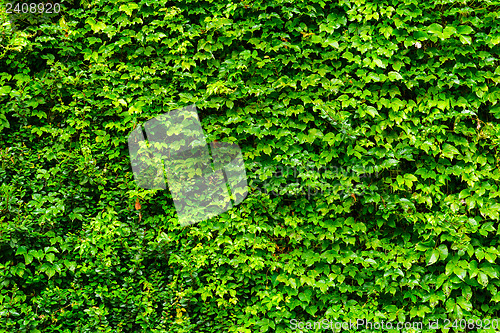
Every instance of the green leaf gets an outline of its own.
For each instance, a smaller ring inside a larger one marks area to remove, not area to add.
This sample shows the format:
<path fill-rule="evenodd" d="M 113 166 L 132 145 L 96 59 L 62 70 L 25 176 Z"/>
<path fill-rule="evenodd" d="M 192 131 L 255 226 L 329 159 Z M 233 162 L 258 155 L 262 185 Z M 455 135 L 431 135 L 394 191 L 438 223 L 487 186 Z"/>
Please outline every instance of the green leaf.
<path fill-rule="evenodd" d="M 302 293 L 299 294 L 299 298 L 300 300 L 309 304 L 311 300 L 312 292 L 309 288 Z"/>
<path fill-rule="evenodd" d="M 447 258 L 448 254 L 448 249 L 446 245 L 442 244 L 437 248 L 440 254 L 440 258 L 441 260 L 445 260 Z"/>
<path fill-rule="evenodd" d="M 446 27 L 443 31 L 443 38 L 445 39 L 449 38 L 457 32 L 457 29 L 453 26 L 446 26 Z"/>
<path fill-rule="evenodd" d="M 17 84 L 19 85 L 25 82 L 29 82 L 31 79 L 32 78 L 28 75 L 20 73 L 14 75 L 13 79 L 18 81 Z"/>
<path fill-rule="evenodd" d="M 472 27 L 465 25 L 461 25 L 457 27 L 457 33 L 461 35 L 467 35 L 475 31 L 472 28 Z"/>
<path fill-rule="evenodd" d="M 450 103 L 449 100 L 439 100 L 435 103 L 437 103 L 437 107 L 442 110 L 444 110 L 450 107 Z"/>
<path fill-rule="evenodd" d="M 472 43 L 472 38 L 469 36 L 459 35 L 459 38 L 462 43 L 462 44 L 466 44 L 471 45 Z"/>
<path fill-rule="evenodd" d="M 103 22 L 99 21 L 96 21 L 92 18 L 87 18 L 87 19 L 85 22 L 90 25 L 94 33 L 96 33 L 106 28 L 106 26 Z"/>
<path fill-rule="evenodd" d="M 395 72 L 399 72 L 402 67 L 405 64 L 401 61 L 396 61 L 392 63 L 392 66 L 395 71 Z"/>
<path fill-rule="evenodd" d="M 500 302 L 500 293 L 497 292 L 491 299 L 491 301 L 496 303 Z"/>
<path fill-rule="evenodd" d="M 18 248 L 15 254 L 16 255 L 22 254 L 21 255 L 27 254 L 27 250 L 25 246 L 22 246 L 18 247 Z"/>
<path fill-rule="evenodd" d="M 39 260 L 42 260 L 45 254 L 44 254 L 42 250 L 30 250 L 29 253 L 31 255 L 35 258 Z"/>
<path fill-rule="evenodd" d="M 478 247 L 475 251 L 475 255 L 479 262 L 480 261 L 483 259 L 484 259 L 484 253 L 483 249 Z"/>
<path fill-rule="evenodd" d="M 434 264 L 439 258 L 440 253 L 437 249 L 433 249 L 426 252 L 427 262 L 427 266 Z"/>
<path fill-rule="evenodd" d="M 440 25 L 436 23 L 434 23 L 428 27 L 428 32 L 430 32 L 434 34 L 438 34 L 442 33 L 443 29 L 444 28 Z"/>
<path fill-rule="evenodd" d="M 471 299 L 473 295 L 471 287 L 467 285 L 465 285 L 462 289 L 462 295 L 467 301 Z"/>
<path fill-rule="evenodd" d="M 400 74 L 399 72 L 394 71 L 390 71 L 388 74 L 389 80 L 391 81 L 402 80 L 403 78 Z"/>
<path fill-rule="evenodd" d="M 443 156 L 447 157 L 452 159 L 454 156 L 460 154 L 458 150 L 453 146 L 449 144 L 445 143 L 446 144 L 443 144 L 442 150 Z"/>
<path fill-rule="evenodd" d="M 319 130 L 315 128 L 314 128 L 310 130 L 307 138 L 307 142 L 312 143 L 317 139 L 323 137 L 323 133 Z"/>
<path fill-rule="evenodd" d="M 418 251 L 426 251 L 431 248 L 433 247 L 434 243 L 433 241 L 428 241 L 424 242 L 420 242 L 415 245 L 415 249 Z"/>
<path fill-rule="evenodd" d="M 138 5 L 135 3 L 127 3 L 129 4 L 124 4 L 119 7 L 119 11 L 125 12 L 128 16 L 131 16 L 133 10 L 138 8 Z"/>
<path fill-rule="evenodd" d="M 440 288 L 444 282 L 445 281 L 449 278 L 448 277 L 446 274 L 441 274 L 436 280 L 436 288 Z"/>
<path fill-rule="evenodd" d="M 466 275 L 466 270 L 461 267 L 457 266 L 455 267 L 454 267 L 453 271 L 461 280 L 465 280 L 464 279 Z"/>
<path fill-rule="evenodd" d="M 465 299 L 465 298 L 461 296 L 457 298 L 456 303 L 463 309 L 467 311 L 471 311 L 472 309 L 472 304 Z"/>
<path fill-rule="evenodd" d="M 11 89 L 11 87 L 9 86 L 3 86 L 1 87 L 0 88 L 0 95 L 5 95 L 9 93 L 10 93 Z"/>
<path fill-rule="evenodd" d="M 64 264 L 66 267 L 68 269 L 73 272 L 75 271 L 76 267 L 76 262 L 73 262 L 66 260 L 65 259 Z"/>
<path fill-rule="evenodd" d="M 414 39 L 423 41 L 428 39 L 428 35 L 427 32 L 423 31 L 415 31 L 413 34 Z"/>
<path fill-rule="evenodd" d="M 25 254 L 24 255 L 25 263 L 26 265 L 30 264 L 33 260 L 33 256 L 31 254 L 27 253 Z"/>
<path fill-rule="evenodd" d="M 480 270 L 485 273 L 491 278 L 498 278 L 497 272 L 493 267 L 489 266 L 484 266 L 486 267 L 481 267 Z"/>
<path fill-rule="evenodd" d="M 50 261 L 48 262 L 53 263 L 55 259 L 55 257 L 54 253 L 47 253 L 45 257 L 47 261 Z"/>
<path fill-rule="evenodd" d="M 45 253 L 50 252 L 54 252 L 59 253 L 59 250 L 56 248 L 52 246 L 48 247 L 45 247 L 44 250 Z"/>
<path fill-rule="evenodd" d="M 381 68 L 386 68 L 386 64 L 385 66 L 381 59 L 375 58 L 374 60 L 373 58 L 373 63 L 377 66 Z"/>
<path fill-rule="evenodd" d="M 379 115 L 378 110 L 371 106 L 368 106 L 366 111 L 370 116 L 375 117 Z"/>
<path fill-rule="evenodd" d="M 478 276 L 478 277 L 477 281 L 484 287 L 486 287 L 488 284 L 488 276 L 483 272 L 479 271 Z"/>
<path fill-rule="evenodd" d="M 45 272 L 47 275 L 49 279 L 53 276 L 54 276 L 56 272 L 52 267 L 48 267 L 50 268 L 47 268 Z"/>

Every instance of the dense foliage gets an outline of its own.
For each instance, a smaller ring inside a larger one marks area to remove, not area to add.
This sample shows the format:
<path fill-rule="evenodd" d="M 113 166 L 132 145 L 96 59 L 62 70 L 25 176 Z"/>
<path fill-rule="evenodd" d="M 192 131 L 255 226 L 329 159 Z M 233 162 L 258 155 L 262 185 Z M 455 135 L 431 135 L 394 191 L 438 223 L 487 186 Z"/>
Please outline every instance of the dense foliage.
<path fill-rule="evenodd" d="M 480 320 L 500 318 L 499 185 L 500 83 L 500 6 L 498 1 L 419 1 L 415 0 L 355 1 L 168 1 L 162 0 L 120 1 L 89 0 L 78 2 L 61 1 L 61 13 L 8 16 L 2 7 L 0 43 L 0 332 L 291 332 L 296 322 L 329 320 L 408 321 Z M 136 187 L 129 161 L 127 137 L 136 126 L 156 116 L 195 103 L 208 141 L 235 142 L 242 148 L 250 190 L 247 198 L 229 212 L 190 226 L 180 227 L 169 190 L 146 190 Z"/>

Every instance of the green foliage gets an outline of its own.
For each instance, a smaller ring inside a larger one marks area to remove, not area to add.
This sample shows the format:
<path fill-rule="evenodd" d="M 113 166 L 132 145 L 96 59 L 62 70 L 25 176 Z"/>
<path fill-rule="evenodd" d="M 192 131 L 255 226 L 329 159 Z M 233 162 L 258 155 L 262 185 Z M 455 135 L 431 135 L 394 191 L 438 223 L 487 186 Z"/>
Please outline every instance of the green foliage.
<path fill-rule="evenodd" d="M 499 156 L 500 6 L 496 1 L 303 1 L 145 1 L 96 1 L 61 2 L 61 13 L 42 19 L 16 19 L 14 31 L 4 11 L 0 13 L 0 332 L 292 332 L 290 321 L 348 320 L 389 321 L 483 320 L 499 318 Z M 136 188 L 130 166 L 126 138 L 136 126 L 160 114 L 196 103 L 208 141 L 235 142 L 242 148 L 250 189 L 247 199 L 233 209 L 206 221 L 180 228 L 170 192 Z"/>

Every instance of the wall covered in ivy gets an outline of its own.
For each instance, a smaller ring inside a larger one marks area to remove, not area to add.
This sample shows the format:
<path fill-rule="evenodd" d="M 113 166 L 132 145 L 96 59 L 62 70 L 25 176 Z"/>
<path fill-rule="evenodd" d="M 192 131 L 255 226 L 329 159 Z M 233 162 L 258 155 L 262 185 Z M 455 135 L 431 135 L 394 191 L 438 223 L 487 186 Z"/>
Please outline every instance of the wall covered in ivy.
<path fill-rule="evenodd" d="M 2 3 L 0 42 L 0 332 L 293 332 L 320 322 L 422 322 L 424 332 L 437 332 L 428 323 L 449 324 L 450 332 L 476 332 L 495 332 L 493 319 L 500 317 L 499 187 L 500 81 L 500 3 L 487 0 L 468 1 L 366 0 L 342 1 L 191 1 L 140 0 L 136 1 L 61 1 L 59 13 L 21 13 L 6 14 L 7 3 Z M 244 160 L 249 192 L 245 200 L 224 214 L 181 228 L 170 191 L 138 188 L 131 169 L 127 137 L 137 126 L 160 115 L 195 103 L 207 141 L 238 143 Z M 369 332 L 374 330 L 361 325 L 344 331 Z"/>

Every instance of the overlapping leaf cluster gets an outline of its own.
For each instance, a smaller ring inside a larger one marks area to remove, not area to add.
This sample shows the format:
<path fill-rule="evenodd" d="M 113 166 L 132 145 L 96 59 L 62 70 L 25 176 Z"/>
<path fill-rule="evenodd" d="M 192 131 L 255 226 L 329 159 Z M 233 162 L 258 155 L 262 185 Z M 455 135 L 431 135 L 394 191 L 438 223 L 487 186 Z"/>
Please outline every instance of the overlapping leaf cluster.
<path fill-rule="evenodd" d="M 500 108 L 497 103 L 500 96 L 500 4 L 495 1 L 261 1 L 112 1 L 62 2 L 62 12 L 45 20 L 17 20 L 14 32 L 6 15 L 2 16 L 0 62 L 0 326 L 8 331 L 31 332 L 291 332 L 290 321 L 350 320 L 389 321 L 481 320 L 498 317 L 500 308 L 498 250 Z M 198 224 L 180 228 L 170 192 L 137 189 L 128 160 L 127 136 L 136 126 L 160 114 L 196 103 L 208 141 L 238 142 L 244 155 L 250 189 L 249 197 L 233 210 Z"/>

